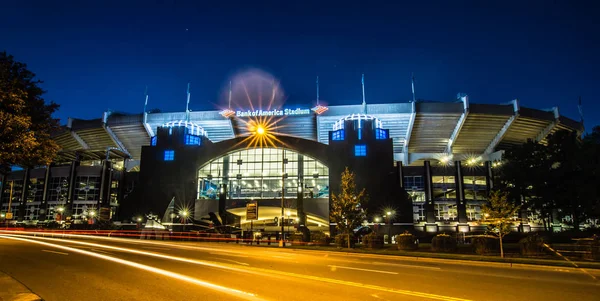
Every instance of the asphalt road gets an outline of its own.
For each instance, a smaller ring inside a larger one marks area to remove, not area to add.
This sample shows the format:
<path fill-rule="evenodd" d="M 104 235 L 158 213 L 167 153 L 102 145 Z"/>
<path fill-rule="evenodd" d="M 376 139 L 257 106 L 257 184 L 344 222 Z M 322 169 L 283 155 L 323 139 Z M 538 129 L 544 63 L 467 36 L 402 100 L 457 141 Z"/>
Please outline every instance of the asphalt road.
<path fill-rule="evenodd" d="M 0 233 L 0 270 L 17 279 L 45 300 L 287 300 L 564 300 L 600 300 L 600 270 L 526 266 L 509 266 L 505 264 L 456 262 L 448 260 L 414 259 L 410 258 L 259 247 L 221 243 L 167 242 L 112 238 L 62 238 L 19 236 Z"/>

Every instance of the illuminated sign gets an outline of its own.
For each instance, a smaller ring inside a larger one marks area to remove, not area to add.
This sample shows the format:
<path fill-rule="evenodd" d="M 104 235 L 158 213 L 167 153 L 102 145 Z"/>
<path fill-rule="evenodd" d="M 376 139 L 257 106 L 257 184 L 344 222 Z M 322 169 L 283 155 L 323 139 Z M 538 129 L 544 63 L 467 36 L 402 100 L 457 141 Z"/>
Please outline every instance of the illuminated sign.
<path fill-rule="evenodd" d="M 258 206 L 256 202 L 251 202 L 253 203 L 248 203 L 246 206 L 247 211 L 246 212 L 246 220 L 258 220 Z"/>
<path fill-rule="evenodd" d="M 252 117 L 275 116 L 293 116 L 310 115 L 312 110 L 306 109 L 297 108 L 295 109 L 285 109 L 281 110 L 277 109 L 269 110 L 258 110 L 236 111 L 235 114 L 236 117 Z"/>
<path fill-rule="evenodd" d="M 319 115 L 323 113 L 328 110 L 328 107 L 320 105 L 318 105 L 310 110 L 314 111 L 314 112 Z"/>
<path fill-rule="evenodd" d="M 234 116 L 236 113 L 230 109 L 226 109 L 224 110 L 220 112 L 219 112 L 223 117 L 228 118 Z"/>

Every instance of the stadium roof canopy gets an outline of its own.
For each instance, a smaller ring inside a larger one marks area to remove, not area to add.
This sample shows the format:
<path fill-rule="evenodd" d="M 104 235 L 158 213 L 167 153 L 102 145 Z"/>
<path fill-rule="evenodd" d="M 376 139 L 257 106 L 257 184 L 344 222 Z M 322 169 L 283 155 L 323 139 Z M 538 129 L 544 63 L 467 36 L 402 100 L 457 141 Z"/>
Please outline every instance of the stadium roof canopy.
<path fill-rule="evenodd" d="M 504 104 L 483 104 L 469 103 L 467 96 L 451 103 L 429 102 L 380 104 L 331 106 L 320 115 L 306 109 L 290 108 L 289 116 L 286 109 L 284 116 L 273 118 L 275 134 L 293 136 L 328 144 L 328 132 L 333 130 L 335 123 L 354 114 L 365 114 L 380 121 L 381 127 L 389 130 L 393 143 L 395 159 L 408 164 L 417 164 L 422 158 L 433 158 L 442 154 L 453 154 L 488 155 L 525 142 L 529 139 L 545 144 L 547 136 L 561 129 L 582 132 L 582 124 L 560 115 L 557 108 L 543 110 L 521 107 L 517 100 Z M 224 117 L 223 111 L 209 111 L 189 112 L 189 118 L 185 112 L 135 114 L 131 115 L 104 112 L 102 118 L 92 120 L 70 119 L 61 132 L 55 134 L 54 139 L 61 145 L 60 159 L 71 160 L 77 156 L 81 158 L 98 159 L 106 158 L 140 160 L 142 146 L 149 145 L 159 126 L 185 120 L 202 130 L 211 141 L 217 142 L 249 134 L 246 124 L 249 117 L 239 117 L 250 111 L 239 111 L 235 114 Z"/>

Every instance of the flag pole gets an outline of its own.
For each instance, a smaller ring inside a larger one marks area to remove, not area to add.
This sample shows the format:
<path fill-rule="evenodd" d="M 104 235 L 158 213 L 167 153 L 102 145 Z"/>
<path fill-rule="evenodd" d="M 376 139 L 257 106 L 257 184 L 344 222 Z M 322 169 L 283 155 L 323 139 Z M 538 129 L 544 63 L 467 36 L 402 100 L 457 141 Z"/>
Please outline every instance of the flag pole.
<path fill-rule="evenodd" d="M 188 121 L 190 120 L 189 107 L 191 93 L 190 92 L 190 82 L 188 82 L 187 89 L 187 95 L 186 112 L 186 120 Z"/>
<path fill-rule="evenodd" d="M 149 96 L 148 95 L 148 86 L 146 86 L 145 91 L 145 98 L 144 111 L 144 115 L 147 111 L 147 105 Z"/>
<path fill-rule="evenodd" d="M 362 86 L 362 101 L 363 113 L 366 114 L 367 114 L 366 104 L 365 95 L 365 87 L 364 78 L 364 74 L 363 72 L 361 80 Z"/>
<path fill-rule="evenodd" d="M 412 73 L 411 78 L 412 94 L 412 102 L 416 102 L 415 91 L 414 77 L 414 73 Z"/>
<path fill-rule="evenodd" d="M 230 81 L 229 90 L 228 106 L 229 109 L 231 109 L 231 105 L 232 91 L 232 81 Z"/>
<path fill-rule="evenodd" d="M 317 106 L 319 106 L 319 78 L 317 75 L 316 80 L 316 89 L 317 95 L 316 93 L 317 99 Z"/>

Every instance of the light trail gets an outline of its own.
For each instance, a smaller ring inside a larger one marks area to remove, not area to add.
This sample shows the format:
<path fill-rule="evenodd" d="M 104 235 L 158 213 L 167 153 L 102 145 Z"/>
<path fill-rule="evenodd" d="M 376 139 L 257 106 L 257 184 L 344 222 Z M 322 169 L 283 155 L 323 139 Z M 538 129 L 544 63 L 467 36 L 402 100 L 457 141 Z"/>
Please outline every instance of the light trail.
<path fill-rule="evenodd" d="M 216 248 L 192 246 L 163 242 L 125 238 L 119 237 L 102 236 L 79 234 L 59 233 L 51 231 L 50 232 L 36 231 L 35 232 L 29 231 L 4 231 L 0 230 L 0 233 L 10 235 L 19 234 L 37 237 L 42 236 L 40 237 L 65 238 L 72 238 L 87 239 L 108 241 L 142 245 L 144 244 L 149 245 L 168 246 L 180 249 L 199 250 L 223 253 L 240 254 L 246 256 L 245 253 L 240 251 L 224 250 L 220 248 Z"/>
<path fill-rule="evenodd" d="M 232 264 L 203 261 L 179 257 L 130 249 L 77 241 L 67 241 L 71 243 L 86 245 L 91 245 L 102 248 L 118 250 L 144 255 L 201 265 L 208 266 L 245 273 L 269 277 L 277 278 L 281 276 L 321 282 L 325 283 L 343 285 L 358 288 L 375 290 L 409 296 L 425 298 L 435 300 L 462 301 L 470 301 L 469 299 L 465 299 L 426 293 L 390 288 L 367 284 L 348 281 L 309 275 L 260 268 L 247 266 L 241 268 Z M 35 241 L 35 239 L 58 241 L 57 239 L 38 237 L 28 237 L 34 240 L 32 240 L 3 235 L 0 235 L 0 237 L 4 237 L 40 243 L 47 245 L 54 246 L 53 244 Z M 110 257 L 103 255 L 97 254 L 85 251 L 81 251 L 84 252 L 94 254 L 94 256 Z M 56 245 L 56 247 L 72 250 L 70 248 Z M 128 262 L 132 264 L 138 263 Z"/>
<path fill-rule="evenodd" d="M 247 300 L 265 300 L 257 297 L 255 294 L 235 289 L 222 286 L 197 279 L 177 273 L 154 267 L 126 260 L 111 256 L 105 255 L 70 247 L 39 241 L 38 239 L 56 240 L 54 239 L 36 237 L 32 239 L 18 237 L 6 235 L 0 235 L 3 238 L 21 241 L 38 244 L 50 247 L 81 254 L 121 264 L 171 278 L 180 280 L 200 286 L 218 291 L 240 298 Z"/>

